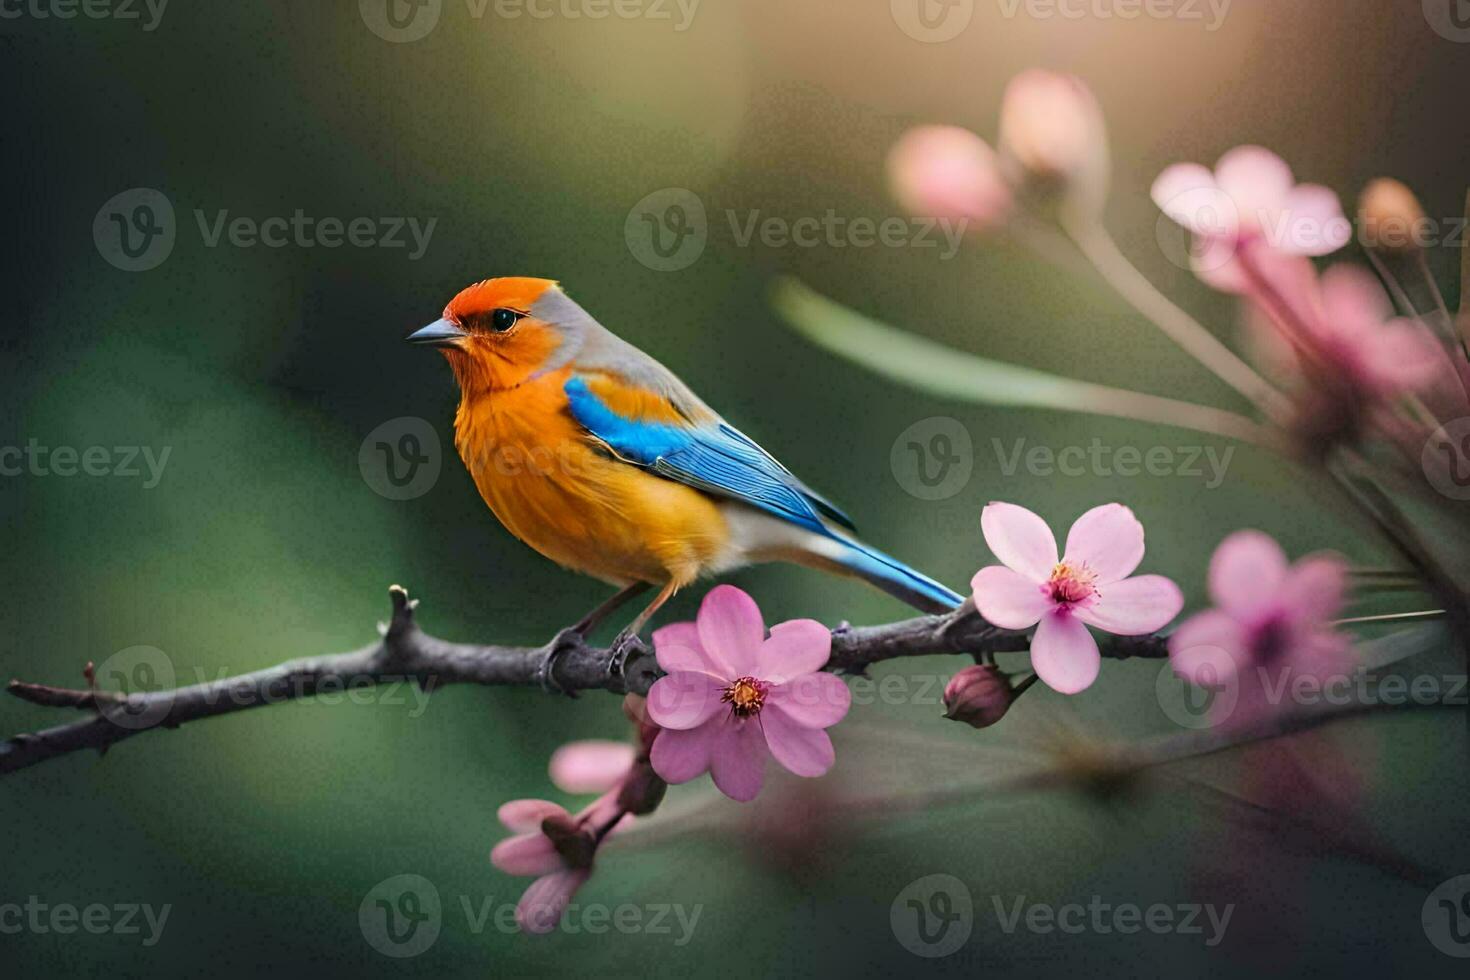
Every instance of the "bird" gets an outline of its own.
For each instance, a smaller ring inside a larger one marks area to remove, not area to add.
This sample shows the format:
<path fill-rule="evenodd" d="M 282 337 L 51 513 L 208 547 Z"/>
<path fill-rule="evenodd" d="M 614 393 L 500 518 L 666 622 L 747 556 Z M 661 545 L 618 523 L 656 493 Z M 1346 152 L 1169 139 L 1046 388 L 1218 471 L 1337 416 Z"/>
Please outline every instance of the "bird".
<path fill-rule="evenodd" d="M 631 640 L 682 587 L 750 564 L 783 561 L 863 580 L 925 613 L 947 612 L 964 600 L 946 586 L 858 540 L 852 519 L 705 403 L 672 371 L 601 324 L 551 279 L 502 276 L 473 283 L 454 295 L 437 319 L 405 339 L 443 352 L 462 395 L 454 419 L 454 444 L 485 503 L 509 532 L 543 556 L 568 569 L 602 580 L 620 590 L 572 628 L 583 634 L 650 586 L 658 593 L 621 633 L 613 648 Z"/>

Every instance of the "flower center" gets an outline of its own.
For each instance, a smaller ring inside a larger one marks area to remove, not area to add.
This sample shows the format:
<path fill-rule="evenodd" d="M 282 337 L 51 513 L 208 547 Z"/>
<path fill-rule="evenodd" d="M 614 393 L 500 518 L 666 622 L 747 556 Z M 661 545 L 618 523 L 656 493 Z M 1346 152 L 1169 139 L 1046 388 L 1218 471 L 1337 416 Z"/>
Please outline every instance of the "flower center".
<path fill-rule="evenodd" d="M 750 676 L 743 676 L 737 679 L 723 691 L 722 702 L 731 704 L 735 716 L 746 717 L 756 714 L 761 710 L 769 689 L 768 683 Z"/>
<path fill-rule="evenodd" d="M 1055 565 L 1046 586 L 1051 597 L 1057 603 L 1067 605 L 1080 603 L 1098 594 L 1095 586 L 1096 574 L 1084 564 L 1074 565 L 1065 560 Z"/>
<path fill-rule="evenodd" d="M 1292 640 L 1292 632 L 1288 623 L 1279 615 L 1268 620 L 1257 629 L 1252 645 L 1252 652 L 1259 664 L 1271 664 L 1283 658 L 1288 651 Z"/>

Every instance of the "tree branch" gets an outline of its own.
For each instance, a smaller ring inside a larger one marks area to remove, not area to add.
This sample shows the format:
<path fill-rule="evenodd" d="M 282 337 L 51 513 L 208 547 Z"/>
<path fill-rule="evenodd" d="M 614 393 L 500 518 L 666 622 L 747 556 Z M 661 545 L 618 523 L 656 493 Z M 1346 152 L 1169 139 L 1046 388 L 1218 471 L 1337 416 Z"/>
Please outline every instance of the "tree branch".
<path fill-rule="evenodd" d="M 543 686 L 542 667 L 553 653 L 551 687 L 570 693 L 592 690 L 645 694 L 662 673 L 648 647 L 636 637 L 620 650 L 590 646 L 578 631 L 564 630 L 542 647 L 460 644 L 437 638 L 419 629 L 414 615 L 417 604 L 399 585 L 389 589 L 393 612 L 376 643 L 351 652 L 302 658 L 238 676 L 167 690 L 128 693 L 60 688 L 11 680 L 8 693 L 36 705 L 87 711 L 88 719 L 17 736 L 0 743 L 0 774 L 13 772 L 84 748 L 100 751 L 140 733 L 303 697 L 411 680 L 429 692 L 445 684 L 474 684 L 486 686 Z M 860 675 L 873 664 L 889 659 L 940 654 L 967 654 L 978 657 L 1028 649 L 1027 636 L 991 627 L 968 601 L 953 612 L 870 627 L 842 626 L 833 631 L 833 649 L 827 670 Z M 1160 637 L 1114 638 L 1103 644 L 1103 654 L 1114 659 L 1167 657 L 1166 642 Z"/>

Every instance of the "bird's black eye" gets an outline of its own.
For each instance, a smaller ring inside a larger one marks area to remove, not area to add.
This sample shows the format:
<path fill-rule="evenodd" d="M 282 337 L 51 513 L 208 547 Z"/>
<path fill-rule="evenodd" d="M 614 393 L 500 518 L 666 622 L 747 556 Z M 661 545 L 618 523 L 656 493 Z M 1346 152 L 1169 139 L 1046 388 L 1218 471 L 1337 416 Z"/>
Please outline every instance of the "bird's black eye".
<path fill-rule="evenodd" d="M 500 308 L 493 311 L 491 322 L 492 329 L 497 332 L 503 332 L 509 330 L 525 315 L 510 309 Z"/>

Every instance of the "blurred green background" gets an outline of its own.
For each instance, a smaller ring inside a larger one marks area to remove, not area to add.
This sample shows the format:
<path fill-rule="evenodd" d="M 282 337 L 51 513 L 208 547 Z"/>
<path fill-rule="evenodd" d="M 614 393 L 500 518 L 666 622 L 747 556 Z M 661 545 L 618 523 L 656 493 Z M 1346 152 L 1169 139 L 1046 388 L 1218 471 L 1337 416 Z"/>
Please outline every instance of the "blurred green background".
<path fill-rule="evenodd" d="M 1470 152 L 1461 121 L 1470 47 L 1435 33 L 1417 4 L 1237 2 L 1213 19 L 1035 18 L 983 1 L 957 38 L 928 44 L 907 35 L 887 2 L 705 0 L 686 16 L 671 2 L 635 18 L 569 17 L 587 4 L 541 4 L 545 19 L 454 0 L 416 10 L 438 21 L 417 41 L 387 40 L 380 0 L 172 2 L 159 18 L 57 18 L 28 0 L 0 18 L 5 213 L 0 445 L 168 448 L 162 479 L 24 474 L 1 479 L 0 675 L 77 685 L 83 664 L 141 644 L 163 650 L 183 683 L 368 643 L 395 581 L 422 598 L 425 628 L 451 638 L 538 644 L 603 598 L 605 587 L 554 568 L 514 540 L 488 514 L 449 445 L 456 391 L 440 357 L 400 342 L 469 281 L 508 273 L 554 277 L 606 324 L 673 367 L 713 405 L 855 515 L 867 538 L 958 587 L 986 560 L 978 511 L 991 498 L 1024 502 L 1060 529 L 1097 502 L 1127 501 L 1149 528 L 1148 569 L 1175 577 L 1199 605 L 1207 555 L 1234 528 L 1263 527 L 1295 554 L 1329 546 L 1370 565 L 1387 558 L 1300 470 L 1242 447 L 1218 489 L 1186 475 L 1046 477 L 1004 472 L 994 445 L 1227 446 L 1187 432 L 1058 414 L 961 406 L 886 385 L 809 347 L 779 322 L 766 300 L 774 276 L 792 273 L 839 301 L 960 348 L 1090 380 L 1239 409 L 1231 394 L 1091 279 L 1063 273 L 1012 246 L 975 244 L 947 260 L 942 249 L 742 246 L 729 217 L 890 217 L 881 164 L 894 138 L 916 121 L 958 122 L 990 137 L 1004 81 L 1033 64 L 1073 71 L 1093 85 L 1109 117 L 1116 168 L 1108 223 L 1145 273 L 1234 340 L 1234 311 L 1165 258 L 1146 191 L 1164 165 L 1259 141 L 1351 199 L 1372 176 L 1402 177 L 1442 221 L 1461 215 Z M 425 703 L 404 691 L 363 704 L 291 703 L 129 740 L 103 758 L 81 753 L 8 777 L 0 790 L 0 903 L 170 905 L 163 936 L 0 931 L 6 975 L 673 975 L 824 974 L 1076 975 L 1450 972 L 1419 924 L 1426 890 L 1296 833 L 1242 801 L 1255 760 L 1242 752 L 1186 764 L 1107 804 L 1073 791 L 1004 792 L 991 784 L 1057 751 L 1178 731 L 1154 694 L 1158 664 L 1118 663 L 1081 699 L 1035 690 L 1000 727 L 980 734 L 941 721 L 937 695 L 955 660 L 924 660 L 875 670 L 900 680 L 836 731 L 838 768 L 817 787 L 783 783 L 748 808 L 715 799 L 707 781 L 672 790 L 667 815 L 606 854 L 579 903 L 701 906 L 694 933 L 510 935 L 465 913 L 513 904 L 524 885 L 488 865 L 504 800 L 550 794 L 546 760 L 568 738 L 624 735 L 616 698 L 552 700 L 534 692 L 448 688 Z M 1359 722 L 1333 730 L 1339 768 L 1311 763 L 1331 788 L 1355 795 L 1378 839 L 1451 876 L 1470 870 L 1464 827 L 1466 737 L 1457 717 Z M 1224 942 L 1191 935 L 1005 934 L 994 909 L 1025 902 L 1236 905 Z M 209 245 L 195 216 L 291 217 L 435 220 L 427 248 Z M 882 622 L 906 613 L 882 594 L 802 570 L 763 567 L 734 576 L 777 619 Z M 911 881 L 954 874 L 974 897 L 973 935 L 950 957 L 920 960 L 896 938 L 889 907 Z M 429 420 L 449 454 L 430 490 L 407 501 L 380 496 L 358 466 L 364 437 L 403 416 Z M 132 273 L 107 262 L 92 230 L 104 201 L 139 186 L 165 194 L 176 214 L 176 243 L 157 268 Z M 710 216 L 707 248 L 690 267 L 668 273 L 644 266 L 624 227 L 637 201 L 670 186 L 697 194 Z M 381 956 L 359 927 L 359 907 L 380 882 L 404 873 L 431 881 L 443 907 L 438 940 L 412 959 Z M 948 500 L 921 500 L 889 458 L 900 433 L 933 418 L 954 418 L 973 438 L 971 478 Z M 16 733 L 62 722 L 59 713 L 7 700 L 1 727 Z M 1458 257 L 1440 247 L 1429 258 L 1447 287 Z M 699 597 L 689 593 L 667 615 L 687 618 Z"/>

